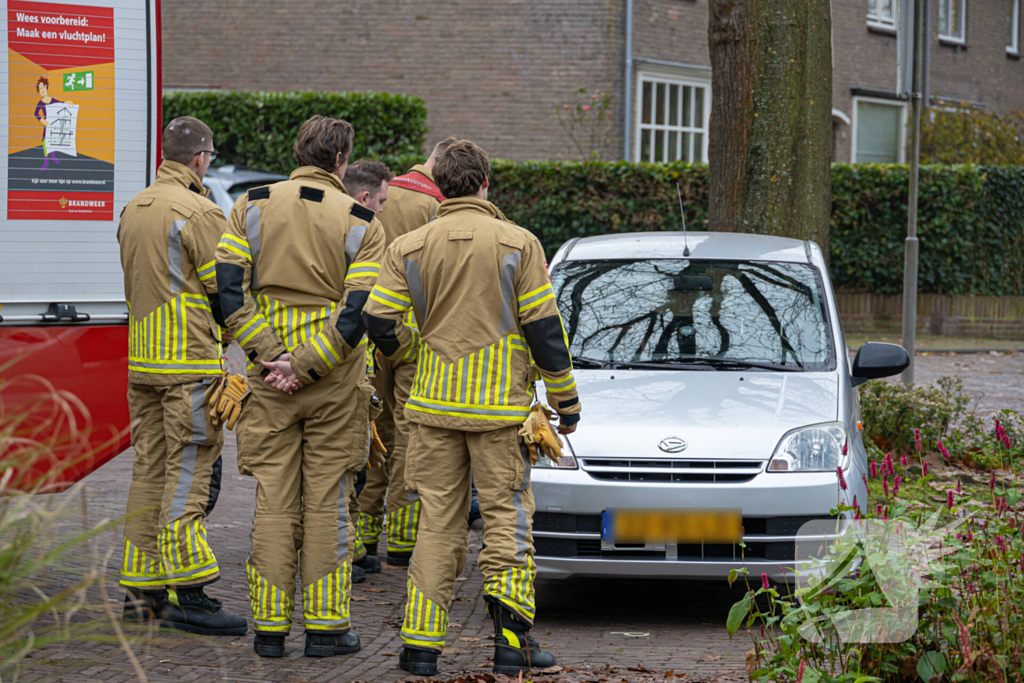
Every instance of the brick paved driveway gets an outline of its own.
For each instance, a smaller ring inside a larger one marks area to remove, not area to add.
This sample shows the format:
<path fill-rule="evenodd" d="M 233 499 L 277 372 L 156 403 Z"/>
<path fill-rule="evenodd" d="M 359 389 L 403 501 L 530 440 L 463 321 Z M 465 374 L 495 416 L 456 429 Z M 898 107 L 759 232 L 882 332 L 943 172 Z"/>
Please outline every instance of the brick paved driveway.
<path fill-rule="evenodd" d="M 571 668 L 611 665 L 615 675 L 569 672 L 567 680 L 632 680 L 639 675 L 627 669 L 641 665 L 653 671 L 686 674 L 685 680 L 745 680 L 743 656 L 751 642 L 741 634 L 731 641 L 724 630 L 725 615 L 742 590 L 730 591 L 724 583 L 586 579 L 567 582 L 538 581 L 538 619 L 534 634 L 557 655 L 560 664 Z M 286 657 L 281 660 L 260 660 L 251 649 L 251 635 L 239 638 L 206 638 L 126 626 L 135 655 L 150 681 L 278 681 L 296 683 L 325 683 L 335 681 L 399 681 L 408 678 L 397 668 L 396 656 L 401 646 L 398 632 L 405 587 L 405 571 L 388 568 L 354 588 L 353 624 L 362 638 L 363 650 L 353 657 L 321 660 L 302 657 L 302 628 L 294 627 Z M 211 543 L 221 560 L 223 579 L 209 590 L 234 612 L 248 614 L 244 569 L 254 494 L 254 479 L 237 475 L 233 437 L 225 450 L 225 489 L 208 524 Z M 441 678 L 489 671 L 491 626 L 482 601 L 482 580 L 475 562 L 482 537 L 475 531 L 470 534 L 470 559 L 457 585 L 452 611 L 449 650 L 441 662 Z M 107 625 L 99 630 L 108 637 L 104 641 L 49 645 L 35 652 L 22 669 L 19 681 L 109 682 L 136 680 L 135 671 Z M 930 381 L 943 374 L 960 373 L 970 390 L 984 394 L 983 407 L 1024 409 L 1024 354 L 994 356 L 917 357 L 919 381 Z M 91 521 L 123 515 L 133 453 L 127 451 L 86 479 L 88 515 Z M 120 561 L 120 533 L 103 536 L 97 545 L 102 554 L 114 547 L 108 574 L 114 582 Z M 111 585 L 111 605 L 119 611 L 122 593 Z M 301 610 L 296 610 L 295 623 L 301 623 Z"/>

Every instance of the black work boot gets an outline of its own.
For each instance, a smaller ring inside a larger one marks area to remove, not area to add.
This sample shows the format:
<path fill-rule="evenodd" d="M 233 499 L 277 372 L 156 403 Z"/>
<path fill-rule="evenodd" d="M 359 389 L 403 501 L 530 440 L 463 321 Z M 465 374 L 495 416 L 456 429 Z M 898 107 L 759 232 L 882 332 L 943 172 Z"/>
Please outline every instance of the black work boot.
<path fill-rule="evenodd" d="M 306 635 L 304 655 L 312 657 L 328 657 L 337 655 L 354 654 L 361 649 L 360 637 L 349 629 L 341 633 L 324 633 L 307 631 Z"/>
<path fill-rule="evenodd" d="M 417 648 L 405 644 L 399 656 L 399 667 L 403 670 L 415 675 L 429 676 L 433 676 L 437 674 L 437 664 L 438 654 L 436 651 Z"/>
<path fill-rule="evenodd" d="M 162 615 L 161 626 L 178 630 L 207 635 L 244 635 L 247 631 L 247 623 L 244 617 L 232 614 L 223 609 L 219 600 L 206 596 L 202 587 L 180 587 L 168 590 L 168 600 Z"/>
<path fill-rule="evenodd" d="M 363 570 L 365 574 L 377 573 L 381 572 L 381 563 L 377 557 L 368 554 L 358 560 L 353 562 L 353 568 L 357 567 Z"/>
<path fill-rule="evenodd" d="M 406 551 L 400 552 L 388 551 L 387 558 L 387 564 L 400 567 L 408 567 L 410 564 L 412 555 L 412 551 Z"/>
<path fill-rule="evenodd" d="M 530 668 L 547 668 L 556 665 L 556 658 L 550 653 L 541 649 L 539 645 L 529 634 L 530 626 L 516 614 L 492 596 L 485 596 L 488 612 L 493 619 L 495 630 L 495 646 L 492 672 L 516 677 L 521 672 L 529 673 Z"/>
<path fill-rule="evenodd" d="M 353 564 L 351 568 L 351 583 L 354 584 L 365 582 L 366 577 L 365 573 L 363 569 L 357 565 Z"/>
<path fill-rule="evenodd" d="M 158 591 L 143 591 L 138 589 L 126 588 L 126 592 L 122 620 L 126 622 L 137 623 L 146 623 L 155 619 L 159 619 L 167 600 L 167 591 L 162 589 Z"/>
<path fill-rule="evenodd" d="M 256 632 L 253 643 L 255 652 L 262 657 L 275 658 L 279 658 L 283 657 L 285 650 L 285 634 L 271 634 Z"/>
<path fill-rule="evenodd" d="M 371 543 L 369 544 L 364 544 L 368 557 L 369 556 L 377 557 L 378 543 Z"/>

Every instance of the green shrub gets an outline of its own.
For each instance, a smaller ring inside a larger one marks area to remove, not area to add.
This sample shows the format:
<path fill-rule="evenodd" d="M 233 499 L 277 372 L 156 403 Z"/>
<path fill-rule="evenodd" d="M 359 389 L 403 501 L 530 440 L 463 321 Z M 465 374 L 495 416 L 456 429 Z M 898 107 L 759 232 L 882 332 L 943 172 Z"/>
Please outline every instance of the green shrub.
<path fill-rule="evenodd" d="M 959 163 L 1024 165 L 1024 147 L 1021 143 L 1024 132 L 1024 109 L 1003 114 L 977 109 L 964 102 L 957 103 L 943 102 L 942 106 L 957 106 L 957 111 L 944 111 L 938 108 L 931 109 L 921 122 L 921 158 L 923 162 L 951 164 Z"/>
<path fill-rule="evenodd" d="M 316 113 L 347 120 L 355 127 L 353 158 L 372 156 L 397 165 L 404 162 L 396 157 L 422 154 L 426 129 L 426 108 L 422 100 L 413 96 L 382 93 L 339 93 L 317 92 L 262 93 L 224 91 L 220 92 L 172 92 L 163 94 L 163 121 L 168 122 L 177 116 L 188 115 L 201 119 L 213 129 L 221 162 L 255 167 L 286 174 L 296 167 L 291 153 L 300 124 Z"/>
<path fill-rule="evenodd" d="M 915 429 L 920 430 L 922 447 L 931 453 L 937 449 L 937 442 L 948 437 L 952 426 L 962 418 L 971 400 L 964 390 L 962 381 L 955 377 L 942 377 L 933 385 L 915 385 L 910 389 L 901 383 L 876 380 L 860 386 L 861 411 L 864 428 L 863 437 L 884 453 L 892 452 L 897 460 L 901 454 L 916 452 Z"/>

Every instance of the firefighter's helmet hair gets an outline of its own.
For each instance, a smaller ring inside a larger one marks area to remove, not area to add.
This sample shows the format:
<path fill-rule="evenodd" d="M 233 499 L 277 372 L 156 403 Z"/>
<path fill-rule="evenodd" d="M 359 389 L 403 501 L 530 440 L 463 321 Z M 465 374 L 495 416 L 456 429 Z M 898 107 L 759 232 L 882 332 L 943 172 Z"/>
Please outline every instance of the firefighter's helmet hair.
<path fill-rule="evenodd" d="M 335 170 L 337 154 L 341 153 L 341 163 L 345 163 L 351 154 L 354 136 L 354 129 L 347 121 L 315 115 L 302 124 L 294 146 L 294 159 L 299 166 L 314 166 L 331 173 Z"/>
<path fill-rule="evenodd" d="M 449 136 L 437 143 L 433 149 L 431 155 L 435 158 L 446 150 L 455 143 L 461 141 L 461 138 L 453 136 Z"/>
<path fill-rule="evenodd" d="M 475 195 L 480 189 L 489 174 L 489 157 L 483 150 L 472 142 L 467 140 L 461 140 L 452 144 L 437 157 L 433 171 L 436 182 L 443 195 L 448 199 Z"/>
<path fill-rule="evenodd" d="M 183 116 L 174 119 L 165 127 L 162 137 L 162 150 L 163 158 L 183 164 L 188 165 L 199 151 L 213 150 L 213 137 L 211 129 L 204 123 L 195 117 Z"/>
<path fill-rule="evenodd" d="M 353 197 L 363 191 L 369 191 L 371 196 L 375 196 L 380 189 L 382 182 L 389 182 L 394 176 L 393 172 L 382 161 L 364 158 L 351 163 L 346 170 L 343 181 L 346 189 Z"/>

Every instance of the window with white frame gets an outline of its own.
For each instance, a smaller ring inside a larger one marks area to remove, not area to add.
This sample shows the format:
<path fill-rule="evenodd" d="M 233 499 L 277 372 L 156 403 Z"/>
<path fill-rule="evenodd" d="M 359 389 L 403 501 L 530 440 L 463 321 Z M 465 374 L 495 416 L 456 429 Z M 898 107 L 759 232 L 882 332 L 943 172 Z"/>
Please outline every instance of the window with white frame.
<path fill-rule="evenodd" d="M 967 0 L 938 0 L 939 8 L 939 37 L 948 41 L 965 42 L 966 12 Z"/>
<path fill-rule="evenodd" d="M 903 163 L 905 155 L 905 137 L 906 107 L 904 103 L 898 101 L 870 98 L 854 98 L 854 108 L 852 150 L 851 158 L 854 163 Z"/>
<path fill-rule="evenodd" d="M 1007 0 L 1008 20 L 1008 34 L 1006 46 L 1007 53 L 1018 54 L 1019 36 L 1020 0 Z"/>
<path fill-rule="evenodd" d="M 707 161 L 707 132 L 710 109 L 709 93 L 710 89 L 706 82 L 691 81 L 641 74 L 639 78 L 638 99 L 639 114 L 637 118 L 636 157 L 637 161 L 656 162 L 670 162 L 679 160 L 691 162 Z"/>
<path fill-rule="evenodd" d="M 868 0 L 867 21 L 870 25 L 882 28 L 895 30 L 896 26 L 896 22 L 897 0 Z"/>

